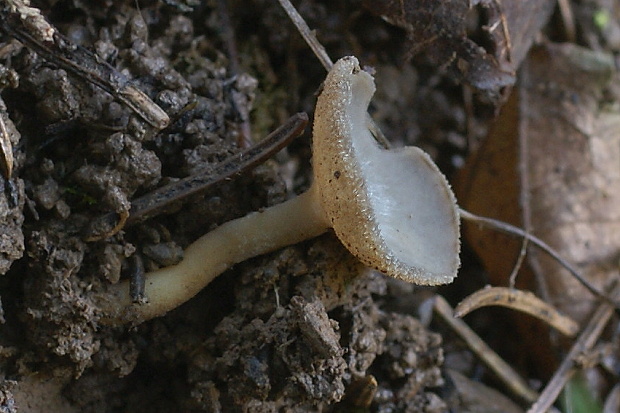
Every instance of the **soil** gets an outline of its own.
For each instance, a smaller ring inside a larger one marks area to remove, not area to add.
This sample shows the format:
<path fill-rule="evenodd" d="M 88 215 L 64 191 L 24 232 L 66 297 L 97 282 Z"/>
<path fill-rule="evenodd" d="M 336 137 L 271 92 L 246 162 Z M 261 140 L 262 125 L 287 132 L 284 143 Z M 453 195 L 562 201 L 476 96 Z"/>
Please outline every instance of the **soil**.
<path fill-rule="evenodd" d="M 95 296 L 133 271 L 131 257 L 139 253 L 147 271 L 179 261 L 183 247 L 219 224 L 282 201 L 308 188 L 310 180 L 310 128 L 287 148 L 250 173 L 222 183 L 161 215 L 97 241 L 87 242 L 83 234 L 93 220 L 109 212 L 127 213 L 131 200 L 175 180 L 212 167 L 265 136 L 296 111 L 311 112 L 325 72 L 275 1 L 128 1 L 40 0 L 32 3 L 68 39 L 91 50 L 125 76 L 171 116 L 171 125 L 160 131 L 102 89 L 70 73 L 4 34 L 0 38 L 2 100 L 0 111 L 13 147 L 14 166 L 11 179 L 3 179 L 0 194 L 0 380 L 0 412 L 340 411 L 423 412 L 468 411 L 454 394 L 458 378 L 446 368 L 469 374 L 479 366 L 458 342 L 450 342 L 446 356 L 443 336 L 430 330 L 422 304 L 433 291 L 391 279 L 362 267 L 331 234 L 241 263 L 218 278 L 196 297 L 165 316 L 136 326 L 103 326 Z M 373 102 L 374 118 L 394 145 L 419 145 L 430 153 L 448 176 L 463 163 L 468 142 L 483 137 L 494 107 L 478 101 L 474 118 L 469 116 L 461 87 L 423 58 L 406 61 L 407 43 L 403 32 L 361 8 L 361 1 L 303 1 L 297 6 L 333 58 L 353 54 L 376 69 L 378 90 Z M 471 292 L 482 284 L 481 269 L 466 252 L 462 277 L 470 277 L 464 289 Z M 483 332 L 491 321 L 477 320 Z"/>

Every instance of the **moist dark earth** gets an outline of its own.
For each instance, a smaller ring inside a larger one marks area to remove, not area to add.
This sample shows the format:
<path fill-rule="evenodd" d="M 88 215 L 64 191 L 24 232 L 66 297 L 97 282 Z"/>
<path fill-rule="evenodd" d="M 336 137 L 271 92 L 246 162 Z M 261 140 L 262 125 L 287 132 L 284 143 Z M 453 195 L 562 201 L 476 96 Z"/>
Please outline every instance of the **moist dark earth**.
<path fill-rule="evenodd" d="M 254 170 L 168 208 L 166 212 L 96 242 L 83 235 L 95 219 L 110 212 L 127 213 L 131 200 L 173 181 L 211 168 L 266 136 L 296 111 L 311 113 L 325 72 L 276 1 L 129 1 L 43 0 L 32 3 L 62 34 L 123 74 L 171 117 L 170 126 L 159 131 L 109 93 L 44 58 L 5 33 L 0 33 L 1 114 L 14 155 L 12 176 L 4 176 L 0 193 L 0 379 L 0 412 L 232 412 L 321 411 L 422 412 L 469 411 L 458 392 L 458 381 L 484 370 L 457 340 L 446 345 L 424 304 L 434 290 L 408 285 L 362 267 L 331 234 L 241 263 L 223 274 L 192 300 L 164 316 L 136 326 L 106 327 L 95 297 L 132 272 L 134 255 L 142 256 L 147 271 L 179 262 L 184 247 L 219 224 L 283 201 L 307 189 L 311 179 L 311 127 L 284 150 Z M 378 91 L 370 110 L 393 145 L 418 145 L 429 152 L 448 176 L 463 162 L 469 140 L 482 138 L 495 107 L 487 100 L 477 101 L 474 116 L 466 108 L 461 87 L 424 56 L 411 61 L 406 33 L 363 8 L 360 1 L 316 1 L 302 1 L 298 7 L 333 59 L 351 54 L 375 69 Z M 468 276 L 467 292 L 481 286 L 481 268 L 466 252 L 461 277 Z M 488 332 L 490 320 L 477 320 L 480 330 Z"/>

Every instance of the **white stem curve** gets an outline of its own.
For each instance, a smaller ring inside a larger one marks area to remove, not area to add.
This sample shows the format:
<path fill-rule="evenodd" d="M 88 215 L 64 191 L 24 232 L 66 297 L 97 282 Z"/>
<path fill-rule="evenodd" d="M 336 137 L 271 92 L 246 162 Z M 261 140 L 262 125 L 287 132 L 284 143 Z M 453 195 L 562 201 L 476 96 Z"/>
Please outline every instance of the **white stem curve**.
<path fill-rule="evenodd" d="M 192 298 L 215 278 L 235 264 L 256 256 L 315 237 L 325 232 L 330 226 L 318 201 L 315 188 L 311 187 L 308 191 L 285 202 L 225 223 L 198 239 L 185 250 L 183 260 L 174 266 L 166 267 L 146 274 L 145 292 L 148 302 L 144 304 L 134 304 L 130 298 L 128 280 L 111 286 L 100 304 L 100 309 L 104 312 L 103 322 L 107 324 L 119 324 L 127 322 L 139 323 L 164 314 Z"/>

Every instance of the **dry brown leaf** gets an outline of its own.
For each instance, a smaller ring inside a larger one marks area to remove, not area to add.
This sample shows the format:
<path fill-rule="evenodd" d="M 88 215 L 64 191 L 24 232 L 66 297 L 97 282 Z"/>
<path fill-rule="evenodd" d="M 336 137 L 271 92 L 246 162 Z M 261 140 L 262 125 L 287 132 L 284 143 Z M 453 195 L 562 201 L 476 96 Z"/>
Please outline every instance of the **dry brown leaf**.
<path fill-rule="evenodd" d="M 524 176 L 529 182 L 529 216 L 523 216 L 526 223 L 529 219 L 533 231 L 580 268 L 590 282 L 601 289 L 612 279 L 618 277 L 618 255 L 620 251 L 620 112 L 604 103 L 603 90 L 608 85 L 615 67 L 612 58 L 570 45 L 561 45 L 538 50 L 531 56 L 525 69 L 529 79 L 524 79 L 521 93 L 529 98 L 522 102 L 523 116 L 528 123 L 522 136 L 525 152 Z M 592 295 L 553 260 L 534 250 L 529 257 L 529 263 L 537 273 L 541 289 L 546 291 L 552 304 L 578 320 L 584 320 L 592 311 L 594 304 Z"/>
<path fill-rule="evenodd" d="M 513 93 L 502 109 L 501 116 L 492 128 L 491 132 L 477 152 L 471 156 L 455 181 L 455 191 L 460 204 L 464 208 L 473 213 L 500 220 L 516 226 L 521 226 L 521 210 L 519 206 L 518 154 L 518 126 L 519 118 L 517 94 Z M 521 244 L 520 240 L 500 232 L 486 230 L 464 221 L 462 232 L 464 237 L 483 262 L 488 271 L 492 285 L 508 285 L 507 279 L 517 258 Z M 517 287 L 524 289 L 531 289 L 530 277 L 521 276 L 517 280 Z"/>
<path fill-rule="evenodd" d="M 620 114 L 603 102 L 603 93 L 611 78 L 614 66 L 611 57 L 566 44 L 536 48 L 525 63 L 517 94 L 511 98 L 492 135 L 470 163 L 460 183 L 460 201 L 465 208 L 477 213 L 528 227 L 532 233 L 545 241 L 581 270 L 589 281 L 600 289 L 612 278 L 618 277 L 618 255 L 620 248 Z M 538 291 L 554 306 L 578 321 L 586 320 L 595 303 L 594 297 L 556 262 L 544 254 L 532 250 L 529 254 L 528 265 L 535 271 Z M 497 284 L 503 284 L 518 254 L 518 242 L 505 240 L 504 236 L 478 231 L 470 226 L 465 228 L 465 234 L 473 247 L 480 254 Z M 527 277 L 521 279 L 521 285 L 528 284 Z M 523 155 L 518 163 L 518 147 Z"/>

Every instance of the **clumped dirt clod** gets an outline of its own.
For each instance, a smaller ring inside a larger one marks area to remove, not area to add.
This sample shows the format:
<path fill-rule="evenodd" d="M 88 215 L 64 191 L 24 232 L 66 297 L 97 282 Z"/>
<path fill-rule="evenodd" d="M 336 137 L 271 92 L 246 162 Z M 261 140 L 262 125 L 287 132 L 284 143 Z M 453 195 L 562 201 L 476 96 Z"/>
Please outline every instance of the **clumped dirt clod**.
<path fill-rule="evenodd" d="M 364 269 L 334 240 L 327 236 L 322 238 L 305 253 L 303 247 L 288 248 L 280 253 L 264 267 L 259 266 L 245 271 L 240 283 L 244 284 L 237 293 L 252 295 L 254 299 L 241 301 L 254 306 L 253 310 L 239 308 L 221 321 L 190 365 L 190 374 L 198 387 L 191 392 L 202 406 L 233 405 L 268 411 L 286 406 L 293 406 L 303 411 L 326 409 L 343 398 L 351 381 L 372 374 L 379 378 L 379 383 L 392 383 L 379 390 L 385 392 L 379 404 L 385 408 L 412 409 L 436 405 L 445 407 L 438 397 L 427 390 L 441 384 L 440 366 L 443 359 L 440 335 L 429 333 L 413 317 L 382 311 L 372 298 L 373 294 L 386 294 L 385 280 L 379 275 Z M 393 379 L 404 383 L 399 389 L 393 388 Z M 272 308 L 264 308 L 265 303 L 272 303 Z M 257 316 L 248 321 L 248 313 Z"/>
<path fill-rule="evenodd" d="M 4 413 L 16 413 L 17 411 L 11 390 L 15 385 L 16 383 L 12 381 L 3 381 L 0 385 L 0 411 Z"/>
<path fill-rule="evenodd" d="M 85 244 L 76 237 L 67 236 L 65 227 L 57 226 L 32 233 L 28 248 L 30 259 L 28 271 L 32 274 L 25 286 L 24 304 L 26 305 L 25 320 L 26 324 L 32 326 L 27 331 L 28 339 L 36 346 L 40 346 L 50 352 L 46 357 L 65 356 L 75 364 L 77 374 L 90 365 L 92 355 L 99 350 L 99 342 L 94 336 L 96 328 L 96 306 L 88 297 L 87 290 L 88 284 L 75 277 L 83 262 L 85 250 Z"/>

